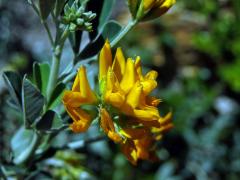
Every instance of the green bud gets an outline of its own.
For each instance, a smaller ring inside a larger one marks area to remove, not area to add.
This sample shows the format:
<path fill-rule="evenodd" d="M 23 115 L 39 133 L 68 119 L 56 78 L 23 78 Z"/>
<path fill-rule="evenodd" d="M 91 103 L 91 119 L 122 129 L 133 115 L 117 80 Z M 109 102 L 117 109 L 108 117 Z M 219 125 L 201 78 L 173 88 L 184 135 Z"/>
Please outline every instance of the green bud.
<path fill-rule="evenodd" d="M 93 13 L 91 11 L 87 12 L 85 12 L 84 11 L 83 16 L 87 18 Z"/>
<path fill-rule="evenodd" d="M 75 31 L 77 29 L 77 25 L 73 23 L 70 23 L 69 30 L 71 31 Z"/>
<path fill-rule="evenodd" d="M 80 18 L 78 18 L 77 21 L 77 25 L 82 26 L 84 23 L 84 19 Z"/>
<path fill-rule="evenodd" d="M 83 7 L 79 7 L 81 8 L 78 8 L 77 13 L 76 11 L 77 15 L 81 16 L 84 12 L 84 8 Z"/>
<path fill-rule="evenodd" d="M 96 17 L 96 13 L 92 13 L 89 17 L 89 19 L 90 21 L 94 19 Z"/>

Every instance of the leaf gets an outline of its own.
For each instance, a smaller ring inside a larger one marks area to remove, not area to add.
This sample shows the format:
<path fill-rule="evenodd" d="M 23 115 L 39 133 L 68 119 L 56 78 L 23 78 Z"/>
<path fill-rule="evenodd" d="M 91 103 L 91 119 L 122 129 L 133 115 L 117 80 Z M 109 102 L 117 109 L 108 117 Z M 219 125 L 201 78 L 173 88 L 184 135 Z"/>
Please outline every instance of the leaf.
<path fill-rule="evenodd" d="M 70 43 L 73 51 L 75 54 L 78 54 L 80 47 L 81 40 L 82 36 L 82 31 L 78 30 L 72 33 L 70 33 L 69 38 Z"/>
<path fill-rule="evenodd" d="M 101 31 L 101 30 L 105 24 L 108 20 L 111 14 L 113 7 L 115 3 L 115 0 L 104 0 L 104 3 L 102 8 L 101 13 L 99 17 L 99 23 L 98 30 Z"/>
<path fill-rule="evenodd" d="M 40 15 L 41 15 L 42 20 L 46 20 L 52 10 L 53 10 L 56 0 L 39 0 Z"/>
<path fill-rule="evenodd" d="M 59 83 L 54 90 L 51 97 L 50 98 L 48 105 L 51 109 L 55 108 L 58 104 L 60 104 L 63 94 L 63 92 L 66 86 L 64 85 L 66 84 L 60 83 Z"/>
<path fill-rule="evenodd" d="M 16 133 L 11 140 L 11 148 L 13 152 L 14 156 L 14 161 L 17 162 L 19 162 L 18 161 L 24 153 L 24 151 L 28 148 L 32 141 L 34 132 L 31 130 L 27 130 L 23 127 L 21 127 Z"/>
<path fill-rule="evenodd" d="M 105 39 L 109 39 L 110 42 L 118 35 L 122 28 L 122 26 L 118 23 L 115 21 L 109 21 L 104 27 L 102 34 L 102 35 L 104 38 Z"/>
<path fill-rule="evenodd" d="M 78 60 L 81 59 L 86 59 L 94 56 L 98 54 L 100 50 L 103 46 L 104 44 L 104 40 L 102 36 L 100 35 L 96 38 L 97 39 L 91 42 L 85 47 L 77 58 Z"/>
<path fill-rule="evenodd" d="M 17 73 L 8 71 L 9 72 L 4 72 L 3 74 L 3 78 L 8 88 L 10 95 L 14 101 L 15 104 L 16 102 L 17 108 L 18 106 L 21 110 L 21 87 L 22 81 L 20 77 Z"/>
<path fill-rule="evenodd" d="M 65 4 L 65 0 L 56 0 L 55 9 L 54 8 L 54 13 L 56 17 L 60 15 L 63 10 Z"/>
<path fill-rule="evenodd" d="M 43 109 L 44 103 L 44 97 L 39 91 L 36 87 L 34 87 L 32 83 L 27 79 L 26 80 L 26 75 L 23 80 L 22 89 L 22 104 L 24 121 L 27 128 L 39 117 Z"/>
<path fill-rule="evenodd" d="M 36 129 L 42 131 L 46 131 L 51 129 L 55 115 L 55 112 L 51 110 L 50 110 L 46 112 L 43 116 L 36 124 Z"/>
<path fill-rule="evenodd" d="M 105 1 L 100 0 L 102 1 L 91 0 L 87 3 L 87 7 L 88 11 L 91 11 L 97 14 L 98 15 L 102 14 L 101 13 L 104 2 Z M 93 31 L 91 32 L 89 32 L 89 37 L 91 40 L 92 42 L 99 34 L 98 30 L 99 22 L 99 18 L 94 18 L 91 22 L 93 27 Z M 101 16 L 96 16 L 99 17 Z"/>
<path fill-rule="evenodd" d="M 47 86 L 49 80 L 50 70 L 49 64 L 45 63 L 34 63 L 33 68 L 33 75 L 35 83 L 40 91 L 41 91 L 44 96 L 46 96 Z"/>

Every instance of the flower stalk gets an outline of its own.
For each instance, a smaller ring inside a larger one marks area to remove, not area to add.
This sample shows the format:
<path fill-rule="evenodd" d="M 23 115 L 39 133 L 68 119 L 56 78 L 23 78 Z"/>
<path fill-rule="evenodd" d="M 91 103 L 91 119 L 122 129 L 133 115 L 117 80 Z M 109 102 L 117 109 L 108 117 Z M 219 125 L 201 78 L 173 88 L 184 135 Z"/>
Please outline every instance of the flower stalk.
<path fill-rule="evenodd" d="M 111 47 L 112 47 L 116 46 L 121 39 L 138 23 L 137 19 L 132 19 L 134 20 L 130 20 L 130 21 L 123 29 L 111 43 Z"/>

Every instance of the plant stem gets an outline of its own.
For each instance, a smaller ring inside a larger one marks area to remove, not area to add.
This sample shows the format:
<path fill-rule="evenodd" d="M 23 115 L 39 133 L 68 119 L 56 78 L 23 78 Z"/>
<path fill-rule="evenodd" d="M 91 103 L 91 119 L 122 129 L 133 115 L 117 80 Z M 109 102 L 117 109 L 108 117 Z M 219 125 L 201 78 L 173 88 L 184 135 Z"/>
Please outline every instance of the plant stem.
<path fill-rule="evenodd" d="M 66 28 L 62 35 L 60 40 L 59 45 L 57 45 L 54 49 L 52 61 L 50 75 L 47 88 L 47 101 L 48 103 L 52 95 L 53 91 L 56 86 L 57 83 L 59 70 L 61 57 L 62 51 L 64 44 L 69 32 L 68 29 L 68 27 L 66 27 Z"/>
<path fill-rule="evenodd" d="M 27 164 L 27 163 L 35 152 L 38 147 L 40 142 L 42 138 L 35 130 L 34 133 L 33 138 L 31 143 L 25 151 L 17 157 L 14 161 L 14 163 L 18 165 L 23 164 Z"/>
<path fill-rule="evenodd" d="M 54 43 L 50 30 L 46 21 L 44 21 L 42 22 L 46 31 L 48 35 L 49 40 L 52 46 L 54 45 Z"/>
<path fill-rule="evenodd" d="M 47 102 L 49 102 L 50 98 L 55 87 L 57 82 L 58 75 L 60 63 L 61 52 L 54 52 L 52 60 L 50 75 L 47 88 Z"/>
<path fill-rule="evenodd" d="M 110 44 L 111 44 L 111 47 L 114 47 L 127 33 L 136 25 L 138 21 L 136 20 L 131 20 L 124 28 Z"/>

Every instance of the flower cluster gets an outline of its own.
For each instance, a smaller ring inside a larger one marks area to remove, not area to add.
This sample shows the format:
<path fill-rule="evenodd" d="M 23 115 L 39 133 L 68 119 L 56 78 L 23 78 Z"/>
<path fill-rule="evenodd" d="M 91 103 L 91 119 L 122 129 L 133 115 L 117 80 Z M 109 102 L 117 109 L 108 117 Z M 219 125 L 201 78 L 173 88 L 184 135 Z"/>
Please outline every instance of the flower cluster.
<path fill-rule="evenodd" d="M 117 49 L 115 57 L 113 59 L 109 42 L 107 40 L 99 55 L 99 93 L 95 94 L 90 87 L 87 78 L 85 66 L 80 67 L 71 91 L 66 91 L 63 98 L 63 102 L 69 115 L 73 118 L 73 122 L 70 126 L 74 132 L 83 132 L 87 130 L 94 118 L 81 107 L 87 104 L 97 105 L 99 108 L 100 126 L 110 139 L 121 145 L 121 150 L 132 164 L 136 164 L 139 159 L 146 160 L 152 160 L 156 159 L 154 145 L 155 141 L 161 139 L 163 133 L 173 127 L 171 120 L 171 113 L 168 113 L 165 117 L 160 116 L 157 107 L 161 100 L 149 95 L 157 85 L 157 71 L 150 71 L 145 75 L 142 74 L 141 63 L 140 57 L 138 57 L 134 60 L 129 57 L 126 61 L 121 48 Z"/>
<path fill-rule="evenodd" d="M 128 0 L 128 4 L 132 15 L 134 19 L 141 20 L 149 20 L 154 19 L 159 17 L 165 13 L 175 4 L 176 0 Z"/>
<path fill-rule="evenodd" d="M 67 4 L 65 5 L 64 10 L 64 15 L 61 22 L 65 25 L 67 25 L 69 26 L 69 30 L 75 32 L 73 31 L 79 30 L 92 31 L 92 25 L 91 21 L 96 17 L 96 14 L 91 11 L 85 12 L 85 8 L 81 5 L 80 1 L 74 1 L 71 7 Z"/>

